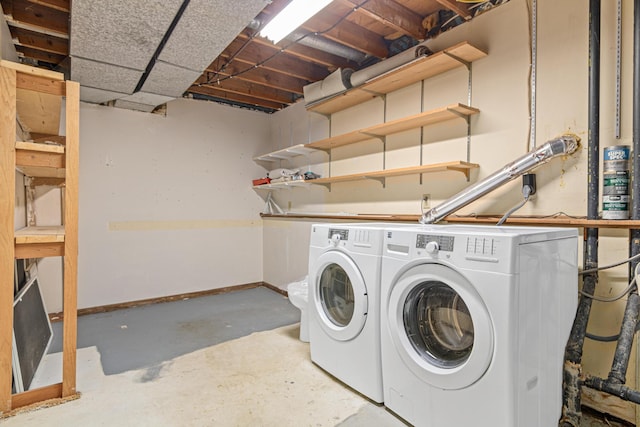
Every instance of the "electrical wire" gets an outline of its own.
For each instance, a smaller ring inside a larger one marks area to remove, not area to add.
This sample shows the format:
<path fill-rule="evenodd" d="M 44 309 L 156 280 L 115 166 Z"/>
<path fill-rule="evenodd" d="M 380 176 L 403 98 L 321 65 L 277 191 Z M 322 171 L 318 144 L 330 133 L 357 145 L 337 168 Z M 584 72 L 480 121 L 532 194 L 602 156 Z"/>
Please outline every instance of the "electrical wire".
<path fill-rule="evenodd" d="M 529 198 L 533 189 L 528 185 L 524 185 L 522 188 L 523 195 L 524 197 L 523 201 L 516 206 L 511 209 L 498 221 L 497 226 L 501 226 L 513 213 L 523 207 L 529 200 Z"/>
<path fill-rule="evenodd" d="M 640 272 L 640 263 L 635 266 L 634 272 L 634 277 L 625 289 L 619 294 L 615 296 L 611 297 L 599 297 L 585 292 L 581 290 L 579 291 L 581 295 L 599 302 L 613 302 L 618 300 L 624 297 L 636 287 L 638 276 Z M 621 263 L 629 262 L 632 258 L 636 258 L 639 254 Z M 615 265 L 621 265 L 619 263 Z"/>
<path fill-rule="evenodd" d="M 582 275 L 590 274 L 595 272 L 612 268 L 628 263 L 640 258 L 640 253 L 621 261 L 607 265 L 595 268 L 584 270 L 580 272 L 578 273 Z"/>

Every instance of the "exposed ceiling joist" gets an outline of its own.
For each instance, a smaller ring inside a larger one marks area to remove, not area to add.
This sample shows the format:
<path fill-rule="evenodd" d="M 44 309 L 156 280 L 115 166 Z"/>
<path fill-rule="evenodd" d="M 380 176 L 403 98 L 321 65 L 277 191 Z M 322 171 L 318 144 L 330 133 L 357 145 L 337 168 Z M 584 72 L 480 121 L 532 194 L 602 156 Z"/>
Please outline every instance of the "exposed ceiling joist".
<path fill-rule="evenodd" d="M 167 87 L 193 82 L 186 92 L 198 97 L 271 112 L 281 109 L 298 101 L 304 92 L 302 87 L 324 79 L 339 68 L 357 71 L 400 52 L 426 38 L 424 25 L 428 22 L 428 37 L 434 37 L 441 32 L 509 0 L 488 0 L 480 5 L 472 7 L 454 0 L 336 0 L 277 45 L 257 35 L 257 31 L 292 0 L 189 0 L 194 7 L 230 7 L 249 16 L 247 22 L 254 18 L 243 30 L 224 31 L 226 22 L 211 22 L 212 27 L 202 26 L 202 13 L 195 14 L 197 24 L 189 25 L 188 14 L 174 18 L 186 34 L 198 34 L 203 37 L 182 37 L 183 49 L 173 41 L 171 52 L 160 52 L 158 68 L 164 64 L 166 71 L 155 76 Z M 32 65 L 55 68 L 63 64 L 78 64 L 87 59 L 87 53 L 101 52 L 141 59 L 145 66 L 154 52 L 132 50 L 128 40 L 135 44 L 137 35 L 146 35 L 133 29 L 158 29 L 161 25 L 157 17 L 168 10 L 169 22 L 175 14 L 170 8 L 184 4 L 184 0 L 129 0 L 125 3 L 92 0 L 21 0 L 0 0 L 2 11 L 9 25 L 13 41 L 20 58 Z M 96 92 L 89 102 L 103 102 L 113 96 L 125 96 L 116 87 L 132 69 L 128 64 L 121 64 L 120 68 L 113 66 L 96 72 L 104 86 L 86 85 L 84 93 Z M 206 51 L 210 44 L 198 51 L 185 44 L 206 40 L 212 33 L 220 36 L 214 40 L 232 40 L 226 48 L 220 47 L 217 58 L 198 58 L 199 53 L 192 53 L 182 60 L 165 65 L 167 55 Z M 74 40 L 82 43 L 83 31 L 91 33 L 96 45 L 82 54 L 69 49 L 70 34 L 75 29 Z M 94 30 L 115 34 L 122 43 L 116 45 Z M 185 65 L 189 62 L 209 64 L 199 77 L 204 65 L 196 70 Z M 122 21 L 131 15 L 136 24 L 127 26 Z M 109 61 L 92 57 L 97 65 Z M 465 19 L 450 20 L 455 13 Z M 183 86 L 171 96 L 181 96 Z M 70 29 L 70 18 L 79 19 Z M 157 93 L 148 85 L 149 96 Z M 158 43 L 150 43 L 155 50 Z M 123 16 L 123 4 L 127 11 Z M 250 8 L 251 14 L 245 13 Z"/>

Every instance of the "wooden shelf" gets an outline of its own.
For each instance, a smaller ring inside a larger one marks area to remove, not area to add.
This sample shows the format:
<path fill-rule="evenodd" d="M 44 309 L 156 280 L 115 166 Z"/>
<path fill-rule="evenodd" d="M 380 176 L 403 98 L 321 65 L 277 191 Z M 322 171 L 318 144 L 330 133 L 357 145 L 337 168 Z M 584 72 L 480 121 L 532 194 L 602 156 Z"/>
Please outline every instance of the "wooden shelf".
<path fill-rule="evenodd" d="M 290 189 L 296 187 L 305 187 L 309 185 L 309 183 L 315 180 L 292 180 L 294 181 L 278 182 L 253 186 L 253 189 L 258 190 L 273 190 Z"/>
<path fill-rule="evenodd" d="M 555 227 L 593 228 L 614 229 L 640 229 L 640 220 L 589 220 L 583 217 L 551 216 L 542 217 L 532 216 L 512 216 L 505 222 L 505 226 L 532 226 Z M 421 215 L 398 214 L 308 214 L 302 212 L 298 213 L 274 214 L 260 213 L 262 218 L 312 219 L 345 220 L 396 222 L 415 222 L 417 226 Z M 496 225 L 502 216 L 465 216 L 449 215 L 442 220 L 447 223 L 486 224 Z"/>
<path fill-rule="evenodd" d="M 31 177 L 56 178 L 65 178 L 65 147 L 61 145 L 48 144 L 18 141 L 15 145 L 16 151 L 16 168 L 22 173 Z"/>
<path fill-rule="evenodd" d="M 472 115 L 479 113 L 478 109 L 458 103 L 435 109 L 366 128 L 328 138 L 307 144 L 306 147 L 325 150 L 356 143 L 377 137 L 382 137 L 408 130 L 413 129 L 463 117 L 466 118 Z"/>
<path fill-rule="evenodd" d="M 64 226 L 33 226 L 20 229 L 15 232 L 15 244 L 54 243 L 64 242 L 65 233 Z"/>
<path fill-rule="evenodd" d="M 357 87 L 330 98 L 307 105 L 307 110 L 327 115 L 340 111 L 369 100 L 377 96 L 383 95 L 417 82 L 465 65 L 478 59 L 485 57 L 486 53 L 466 42 L 462 42 L 452 47 L 425 57 L 420 57 L 404 65 L 372 79 Z"/>
<path fill-rule="evenodd" d="M 325 185 L 342 182 L 347 182 L 371 179 L 381 181 L 388 177 L 402 176 L 426 173 L 452 171 L 461 172 L 468 178 L 471 169 L 479 167 L 479 165 L 462 161 L 454 161 L 434 164 L 377 171 L 315 179 L 306 181 L 312 184 Z"/>
<path fill-rule="evenodd" d="M 260 161 L 273 162 L 281 160 L 287 160 L 296 157 L 301 156 L 305 156 L 316 152 L 316 150 L 308 145 L 303 144 L 299 144 L 294 146 L 289 147 L 269 153 L 258 156 L 253 158 L 254 161 Z"/>

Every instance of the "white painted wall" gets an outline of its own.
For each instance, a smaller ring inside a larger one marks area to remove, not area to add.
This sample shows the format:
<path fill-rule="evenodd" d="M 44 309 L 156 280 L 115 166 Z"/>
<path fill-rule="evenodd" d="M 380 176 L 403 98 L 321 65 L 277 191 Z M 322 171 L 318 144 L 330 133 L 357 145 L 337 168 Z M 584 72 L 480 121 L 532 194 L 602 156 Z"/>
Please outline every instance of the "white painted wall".
<path fill-rule="evenodd" d="M 262 225 L 258 214 L 262 207 L 262 199 L 251 189 L 250 181 L 262 171 L 251 159 L 268 148 L 268 115 L 200 101 L 183 99 L 170 102 L 165 116 L 81 103 L 80 118 L 80 181 L 78 306 L 82 308 L 178 294 L 262 281 Z M 61 296 L 56 286 L 47 286 L 44 293 L 49 312 L 61 310 Z M 55 202 L 39 199 L 38 211 L 43 212 Z"/>
<path fill-rule="evenodd" d="M 529 82 L 530 60 L 529 9 L 526 0 L 513 0 L 441 35 L 427 44 L 433 50 L 439 50 L 465 40 L 488 51 L 487 57 L 473 63 L 473 89 L 472 104 L 482 112 L 473 118 L 470 161 L 481 165 L 472 175 L 472 182 L 482 179 L 528 151 L 530 115 L 529 108 Z M 576 133 L 587 142 L 588 71 L 588 5 L 579 0 L 538 0 L 537 145 L 566 132 Z M 449 172 L 426 175 L 421 185 L 417 176 L 389 178 L 385 189 L 376 181 L 334 184 L 331 193 L 324 189 L 296 189 L 278 192 L 276 198 L 280 205 L 294 212 L 326 212 L 419 214 L 422 194 L 431 194 L 432 207 L 469 185 L 461 174 Z M 615 2 L 602 2 L 602 74 L 601 149 L 607 145 L 631 144 L 633 4 L 623 1 L 623 27 L 622 138 L 614 139 Z M 555 160 L 537 169 L 538 195 L 517 213 L 547 215 L 559 212 L 581 216 L 586 214 L 587 153 L 583 146 L 574 156 Z M 264 280 L 282 288 L 304 273 L 303 260 L 307 257 L 311 221 L 271 219 L 264 222 L 265 263 Z M 273 115 L 272 135 L 285 135 L 271 144 L 274 149 L 329 136 L 328 120 L 298 106 Z M 465 123 L 450 123 L 425 128 L 422 161 L 426 163 L 466 159 Z M 382 169 L 381 143 L 370 141 L 334 150 L 331 171 L 335 175 Z M 467 103 L 467 72 L 463 68 L 424 81 L 424 110 L 457 102 Z M 365 126 L 383 121 L 383 103 L 377 99 L 332 115 L 331 131 L 334 136 Z M 417 129 L 387 138 L 387 169 L 420 164 L 420 133 Z M 461 210 L 459 214 L 502 214 L 521 200 L 521 183 L 518 179 Z M 615 303 L 594 303 L 589 328 L 592 333 L 607 335 L 617 334 L 625 302 L 625 298 Z M 389 120 L 421 112 L 419 83 L 388 95 L 386 113 Z M 607 377 L 614 345 L 586 340 L 584 355 L 585 372 Z M 602 229 L 600 243 L 600 262 L 604 264 L 627 258 L 627 232 Z M 603 296 L 615 295 L 626 286 L 626 269 L 622 267 L 602 273 L 597 292 Z M 312 159 L 309 168 L 327 172 L 326 156 Z M 631 361 L 627 384 L 636 385 L 635 361 Z M 300 135 L 303 122 L 309 133 Z M 291 253 L 299 261 L 292 265 Z M 291 127 L 294 137 L 289 141 Z"/>

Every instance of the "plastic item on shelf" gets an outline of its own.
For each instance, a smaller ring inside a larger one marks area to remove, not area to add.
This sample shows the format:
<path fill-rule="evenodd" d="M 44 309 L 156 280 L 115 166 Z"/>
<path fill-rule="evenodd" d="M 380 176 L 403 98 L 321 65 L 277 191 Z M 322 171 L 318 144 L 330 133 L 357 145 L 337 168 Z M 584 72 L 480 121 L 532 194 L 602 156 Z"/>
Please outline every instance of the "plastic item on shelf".
<path fill-rule="evenodd" d="M 252 180 L 253 185 L 256 186 L 260 185 L 269 184 L 271 181 L 271 179 L 267 177 L 265 178 L 261 178 Z"/>

